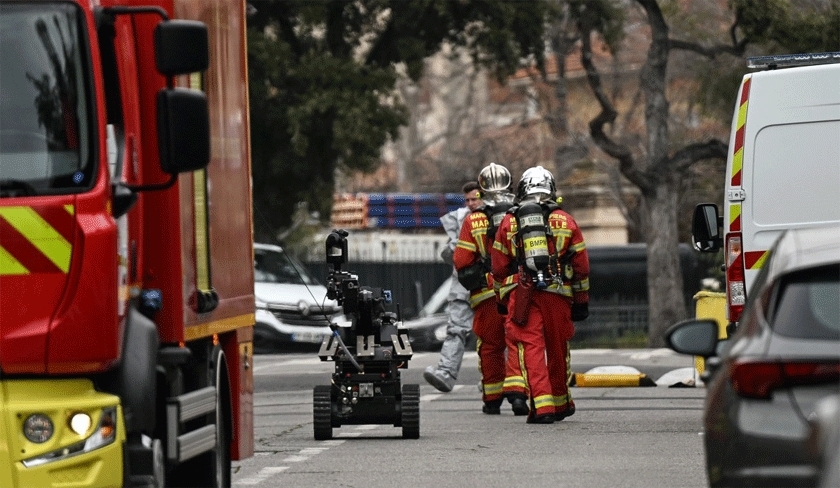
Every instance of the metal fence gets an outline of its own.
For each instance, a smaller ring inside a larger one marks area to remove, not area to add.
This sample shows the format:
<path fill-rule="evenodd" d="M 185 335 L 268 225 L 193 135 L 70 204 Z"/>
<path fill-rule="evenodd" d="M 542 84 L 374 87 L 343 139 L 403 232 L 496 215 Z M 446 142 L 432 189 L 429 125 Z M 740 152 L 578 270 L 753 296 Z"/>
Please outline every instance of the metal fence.
<path fill-rule="evenodd" d="M 576 326 L 576 340 L 592 337 L 618 338 L 627 333 L 646 333 L 648 326 L 648 315 L 646 253 L 643 245 L 590 248 L 590 318 Z M 343 268 L 357 274 L 361 285 L 391 289 L 393 296 L 393 305 L 391 310 L 395 311 L 398 303 L 403 319 L 414 318 L 422 306 L 451 274 L 453 268 L 441 261 L 433 262 L 355 262 L 351 260 Z M 685 282 L 683 289 L 687 307 L 693 308 L 693 296 L 700 288 L 700 269 L 693 251 L 684 246 L 681 250 L 681 263 Z M 324 262 L 307 262 L 306 265 L 316 278 L 325 283 L 329 268 Z"/>
<path fill-rule="evenodd" d="M 575 324 L 575 340 L 585 340 L 593 338 L 607 338 L 616 339 L 629 333 L 646 333 L 648 329 L 649 306 L 646 300 L 634 299 L 629 300 L 616 298 L 608 301 L 590 301 L 590 314 L 586 321 Z"/>

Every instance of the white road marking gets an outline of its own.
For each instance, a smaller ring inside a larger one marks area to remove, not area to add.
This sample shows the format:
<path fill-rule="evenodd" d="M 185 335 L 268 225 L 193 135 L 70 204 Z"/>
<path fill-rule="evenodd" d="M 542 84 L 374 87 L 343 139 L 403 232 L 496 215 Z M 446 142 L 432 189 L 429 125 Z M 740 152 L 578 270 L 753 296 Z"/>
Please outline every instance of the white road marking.
<path fill-rule="evenodd" d="M 296 456 L 291 456 L 284 458 L 282 462 L 287 463 L 300 462 L 308 460 L 309 458 L 308 456 L 304 456 L 294 455 Z"/>
<path fill-rule="evenodd" d="M 420 402 L 426 402 L 435 400 L 440 397 L 447 393 L 434 393 L 430 394 L 420 395 Z M 456 392 L 463 388 L 465 385 L 454 385 L 452 392 Z"/>
<path fill-rule="evenodd" d="M 266 467 L 261 469 L 258 474 L 234 482 L 234 484 L 241 485 L 256 485 L 260 484 L 269 478 L 290 468 L 286 466 L 281 467 Z"/>

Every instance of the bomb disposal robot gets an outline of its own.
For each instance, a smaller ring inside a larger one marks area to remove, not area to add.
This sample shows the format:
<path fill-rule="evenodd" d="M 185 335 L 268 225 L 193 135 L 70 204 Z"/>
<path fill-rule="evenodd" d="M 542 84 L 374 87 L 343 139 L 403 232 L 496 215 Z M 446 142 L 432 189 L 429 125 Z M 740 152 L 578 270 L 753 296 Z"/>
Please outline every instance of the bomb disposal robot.
<path fill-rule="evenodd" d="M 331 325 L 334 334 L 324 339 L 319 352 L 322 361 L 335 361 L 335 371 L 330 385 L 319 385 L 314 388 L 313 403 L 314 435 L 316 440 L 326 440 L 332 438 L 332 428 L 344 425 L 375 424 L 391 424 L 396 427 L 402 427 L 402 438 L 419 439 L 419 384 L 400 385 L 400 369 L 405 369 L 412 354 L 408 333 L 395 313 L 385 311 L 384 305 L 391 302 L 391 294 L 389 290 L 359 285 L 358 276 L 340 268 L 347 260 L 347 231 L 335 230 L 326 238 L 326 262 L 332 266 L 328 279 L 328 298 L 337 300 L 346 315 L 352 318 L 351 327 L 339 329 L 337 325 Z"/>

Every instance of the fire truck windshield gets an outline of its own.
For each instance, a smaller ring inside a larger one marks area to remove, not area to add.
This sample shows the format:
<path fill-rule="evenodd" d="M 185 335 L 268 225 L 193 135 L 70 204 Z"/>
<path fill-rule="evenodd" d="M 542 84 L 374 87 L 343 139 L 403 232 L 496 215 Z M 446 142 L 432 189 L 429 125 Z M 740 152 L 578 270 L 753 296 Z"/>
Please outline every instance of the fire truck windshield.
<path fill-rule="evenodd" d="M 16 3 L 0 3 L 0 127 L 0 197 L 75 193 L 91 188 L 94 174 L 92 135 L 91 85 L 87 42 L 84 41 L 85 27 L 81 10 L 73 3 Z"/>

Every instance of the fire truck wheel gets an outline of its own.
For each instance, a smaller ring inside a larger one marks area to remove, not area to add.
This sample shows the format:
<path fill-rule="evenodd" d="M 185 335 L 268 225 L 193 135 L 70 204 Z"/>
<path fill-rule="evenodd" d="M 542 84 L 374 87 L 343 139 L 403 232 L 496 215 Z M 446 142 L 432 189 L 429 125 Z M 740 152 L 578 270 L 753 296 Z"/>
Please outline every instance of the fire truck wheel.
<path fill-rule="evenodd" d="M 154 439 L 152 442 L 153 468 L 154 483 L 153 488 L 165 488 L 166 468 L 166 464 L 163 450 L 162 443 L 159 439 Z"/>
<path fill-rule="evenodd" d="M 420 431 L 420 415 L 419 411 L 420 393 L 420 388 L 418 384 L 407 384 L 402 386 L 401 413 L 402 437 L 406 439 L 418 439 Z"/>
<path fill-rule="evenodd" d="M 211 465 L 214 477 L 210 486 L 222 488 L 231 486 L 230 424 L 229 409 L 230 402 L 228 398 L 229 384 L 227 370 L 227 364 L 224 354 L 221 349 L 217 349 L 214 354 L 216 367 L 216 381 L 217 393 L 215 419 L 217 444 L 216 448 L 209 453 L 212 457 Z"/>
<path fill-rule="evenodd" d="M 328 440 L 332 438 L 332 411 L 331 386 L 327 385 L 318 385 L 314 387 L 313 398 L 313 408 L 314 436 L 315 440 Z"/>
<path fill-rule="evenodd" d="M 221 348 L 217 346 L 212 353 L 214 382 L 217 389 L 215 412 L 207 415 L 204 419 L 206 425 L 215 424 L 216 441 L 216 447 L 182 463 L 174 470 L 167 486 L 214 488 L 231 487 L 231 461 L 230 450 L 231 436 L 230 431 L 231 425 L 228 371 L 225 356 Z"/>

